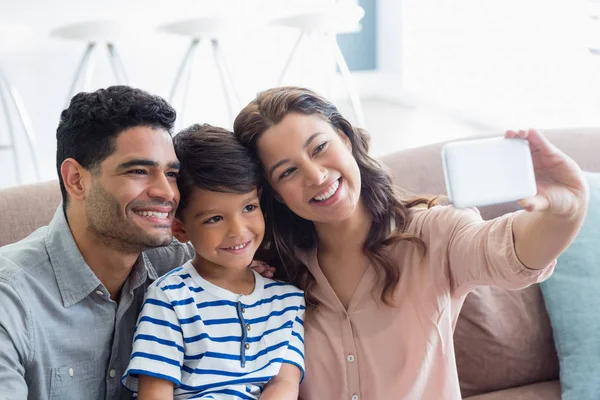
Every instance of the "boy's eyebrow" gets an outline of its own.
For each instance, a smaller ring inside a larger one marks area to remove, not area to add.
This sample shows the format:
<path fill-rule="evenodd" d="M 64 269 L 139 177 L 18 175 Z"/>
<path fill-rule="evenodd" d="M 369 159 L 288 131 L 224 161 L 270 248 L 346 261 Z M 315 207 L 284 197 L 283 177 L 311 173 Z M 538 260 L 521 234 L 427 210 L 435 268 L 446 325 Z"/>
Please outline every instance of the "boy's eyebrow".
<path fill-rule="evenodd" d="M 303 149 L 304 149 L 308 148 L 311 142 L 318 136 L 324 134 L 324 132 L 317 132 L 313 134 L 304 142 Z M 286 163 L 290 161 L 287 159 L 283 159 L 274 164 L 269 170 L 269 176 L 272 176 L 273 173 L 277 168 Z"/>
<path fill-rule="evenodd" d="M 218 214 L 218 210 L 214 209 L 207 209 L 205 210 L 201 210 L 196 213 L 193 218 L 195 219 L 207 214 Z"/>
<path fill-rule="evenodd" d="M 148 159 L 133 159 L 122 163 L 117 166 L 117 170 L 122 170 L 137 166 L 142 166 L 158 168 L 161 165 L 156 161 Z M 174 161 L 167 164 L 168 169 L 173 169 L 180 170 L 180 162 Z"/>

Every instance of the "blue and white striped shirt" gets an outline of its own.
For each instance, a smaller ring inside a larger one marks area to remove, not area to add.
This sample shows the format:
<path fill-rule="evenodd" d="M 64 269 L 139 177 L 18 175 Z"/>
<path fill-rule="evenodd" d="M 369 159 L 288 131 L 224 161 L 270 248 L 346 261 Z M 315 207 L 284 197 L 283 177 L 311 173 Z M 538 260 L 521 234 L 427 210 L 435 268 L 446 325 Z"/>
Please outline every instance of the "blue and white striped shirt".
<path fill-rule="evenodd" d="M 175 384 L 174 399 L 258 399 L 266 383 L 279 372 L 282 362 L 296 365 L 304 373 L 304 358 L 303 321 L 305 309 L 304 293 L 296 287 L 265 278 L 255 272 L 255 289 L 250 295 L 239 295 L 212 284 L 201 277 L 191 263 L 188 262 L 158 280 L 149 287 L 137 324 L 130 363 L 122 379 L 123 384 L 132 391 L 137 391 L 138 375 L 143 374 L 169 380 Z"/>

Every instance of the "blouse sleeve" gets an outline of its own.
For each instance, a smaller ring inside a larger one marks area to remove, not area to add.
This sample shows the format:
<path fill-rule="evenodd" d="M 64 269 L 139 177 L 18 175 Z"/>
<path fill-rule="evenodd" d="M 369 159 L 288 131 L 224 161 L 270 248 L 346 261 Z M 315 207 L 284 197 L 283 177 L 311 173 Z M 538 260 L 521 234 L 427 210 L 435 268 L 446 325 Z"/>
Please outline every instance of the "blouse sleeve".
<path fill-rule="evenodd" d="M 513 221 L 519 212 L 511 213 L 486 222 L 482 219 L 477 209 L 466 209 L 460 210 L 450 206 L 438 206 L 419 213 L 416 218 L 429 251 L 436 253 L 428 256 L 439 258 L 444 266 L 452 294 L 457 295 L 465 294 L 475 286 L 494 285 L 511 290 L 521 289 L 544 280 L 550 276 L 557 261 L 554 261 L 544 268 L 537 270 L 528 268 L 517 257 L 512 229 Z"/>

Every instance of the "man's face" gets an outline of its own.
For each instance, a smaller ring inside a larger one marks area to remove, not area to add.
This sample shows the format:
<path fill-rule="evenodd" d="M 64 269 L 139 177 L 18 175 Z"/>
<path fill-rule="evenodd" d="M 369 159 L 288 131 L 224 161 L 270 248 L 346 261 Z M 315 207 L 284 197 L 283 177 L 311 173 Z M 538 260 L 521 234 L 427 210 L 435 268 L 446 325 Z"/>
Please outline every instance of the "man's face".
<path fill-rule="evenodd" d="M 150 248 L 168 245 L 172 239 L 171 224 L 179 199 L 176 179 L 179 167 L 170 135 L 163 129 L 140 126 L 125 130 L 117 137 L 115 151 L 100 164 L 99 169 L 91 172 L 91 184 L 85 198 L 85 205 L 89 228 L 105 244 L 122 251 L 137 252 Z"/>

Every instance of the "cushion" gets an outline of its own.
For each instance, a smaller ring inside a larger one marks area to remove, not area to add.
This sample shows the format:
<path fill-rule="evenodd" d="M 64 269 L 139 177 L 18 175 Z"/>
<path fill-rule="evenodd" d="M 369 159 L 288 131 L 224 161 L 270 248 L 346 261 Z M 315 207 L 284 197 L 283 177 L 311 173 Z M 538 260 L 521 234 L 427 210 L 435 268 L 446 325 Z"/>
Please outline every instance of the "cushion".
<path fill-rule="evenodd" d="M 559 376 L 558 363 L 550 323 L 538 284 L 518 291 L 510 291 L 497 287 L 479 287 L 467 295 L 458 320 L 454 335 L 456 358 L 462 395 L 466 397 L 549 380 L 557 380 Z"/>
<path fill-rule="evenodd" d="M 561 391 L 559 381 L 555 380 L 556 381 L 543 382 L 499 391 L 466 398 L 463 400 L 561 400 Z"/>
<path fill-rule="evenodd" d="M 555 270 L 551 278 L 541 284 L 543 296 L 550 318 L 560 365 L 560 378 L 563 400 L 576 400 L 598 399 L 600 395 L 600 173 L 585 173 L 589 183 L 591 196 L 586 218 L 582 229 L 570 247 L 560 256 Z"/>

